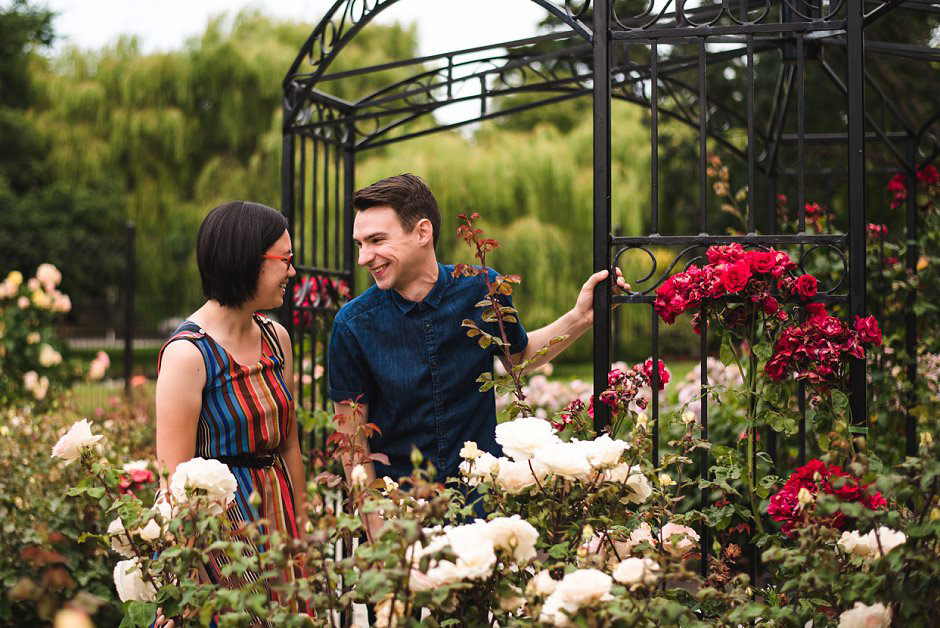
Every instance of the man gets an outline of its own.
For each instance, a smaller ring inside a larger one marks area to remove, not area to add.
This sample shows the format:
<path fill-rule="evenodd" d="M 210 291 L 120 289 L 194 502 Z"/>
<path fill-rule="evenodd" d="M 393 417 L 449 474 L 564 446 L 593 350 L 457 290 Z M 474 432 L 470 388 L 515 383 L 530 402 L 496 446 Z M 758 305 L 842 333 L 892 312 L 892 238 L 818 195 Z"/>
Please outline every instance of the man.
<path fill-rule="evenodd" d="M 440 211 L 432 193 L 418 176 L 405 174 L 381 180 L 353 194 L 355 217 L 353 238 L 359 249 L 358 264 L 368 269 L 376 284 L 344 306 L 335 317 L 329 348 L 329 393 L 341 418 L 338 430 L 356 436 L 363 451 L 387 454 L 390 464 L 363 463 L 368 480 L 387 475 L 395 479 L 412 472 L 411 451 L 417 445 L 425 460 L 434 462 L 439 480 L 457 475 L 463 441 L 475 441 L 480 449 L 501 456 L 495 437 L 496 418 L 494 392 L 481 393 L 476 378 L 492 369 L 495 345 L 484 351 L 460 324 L 467 317 L 491 333 L 496 333 L 494 324 L 482 322 L 478 303 L 487 292 L 482 277 L 452 277 L 453 266 L 439 264 L 435 252 L 441 225 Z M 593 274 L 582 287 L 574 308 L 547 326 L 527 334 L 520 323 L 507 325 L 513 364 L 531 358 L 555 336 L 568 336 L 553 346 L 533 367 L 558 355 L 593 324 L 593 292 L 596 285 L 607 278 L 608 270 Z M 382 430 L 367 441 L 359 427 L 371 421 Z M 366 522 L 370 539 L 381 524 L 377 516 Z M 343 460 L 347 477 L 351 475 L 354 461 Z M 618 269 L 618 288 L 628 289 Z"/>

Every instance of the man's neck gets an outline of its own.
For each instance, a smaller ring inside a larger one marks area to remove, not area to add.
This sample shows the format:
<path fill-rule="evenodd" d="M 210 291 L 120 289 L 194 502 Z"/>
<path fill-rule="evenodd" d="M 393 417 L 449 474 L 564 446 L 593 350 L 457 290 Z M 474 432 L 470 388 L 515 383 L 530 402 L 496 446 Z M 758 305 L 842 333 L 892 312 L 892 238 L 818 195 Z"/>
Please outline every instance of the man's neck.
<path fill-rule="evenodd" d="M 402 297 L 409 301 L 416 302 L 422 301 L 431 291 L 438 280 L 439 268 L 436 258 L 432 258 L 429 262 L 423 265 L 414 278 L 401 288 L 394 288 Z"/>

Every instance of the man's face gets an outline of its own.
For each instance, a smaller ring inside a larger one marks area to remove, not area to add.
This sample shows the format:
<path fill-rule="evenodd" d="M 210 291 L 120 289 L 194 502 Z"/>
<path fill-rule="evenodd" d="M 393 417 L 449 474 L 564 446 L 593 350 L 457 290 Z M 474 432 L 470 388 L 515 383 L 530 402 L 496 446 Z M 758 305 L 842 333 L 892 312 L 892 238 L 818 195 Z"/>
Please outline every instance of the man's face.
<path fill-rule="evenodd" d="M 368 268 L 378 287 L 383 290 L 404 286 L 414 275 L 419 251 L 418 228 L 408 232 L 404 230 L 394 209 L 387 206 L 376 206 L 357 212 L 354 223 L 353 238 L 359 249 L 358 265 Z"/>

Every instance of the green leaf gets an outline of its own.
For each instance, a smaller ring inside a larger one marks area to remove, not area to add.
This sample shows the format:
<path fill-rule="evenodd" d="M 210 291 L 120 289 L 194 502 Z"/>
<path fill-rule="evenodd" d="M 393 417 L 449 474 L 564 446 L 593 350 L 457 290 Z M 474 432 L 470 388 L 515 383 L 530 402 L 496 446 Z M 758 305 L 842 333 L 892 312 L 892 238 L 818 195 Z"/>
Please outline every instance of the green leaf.
<path fill-rule="evenodd" d="M 563 559 L 566 555 L 568 551 L 568 542 L 563 542 L 552 546 L 549 550 L 548 553 L 552 558 Z"/>
<path fill-rule="evenodd" d="M 830 394 L 830 400 L 835 411 L 839 412 L 843 412 L 849 407 L 849 401 L 846 395 L 840 391 L 834 389 Z"/>
<path fill-rule="evenodd" d="M 725 334 L 722 339 L 719 355 L 721 362 L 726 366 L 730 366 L 736 362 L 734 349 L 730 334 Z"/>
<path fill-rule="evenodd" d="M 766 342 L 761 342 L 753 347 L 754 355 L 758 357 L 758 359 L 762 361 L 766 361 L 770 359 L 773 354 L 772 348 L 770 344 Z"/>

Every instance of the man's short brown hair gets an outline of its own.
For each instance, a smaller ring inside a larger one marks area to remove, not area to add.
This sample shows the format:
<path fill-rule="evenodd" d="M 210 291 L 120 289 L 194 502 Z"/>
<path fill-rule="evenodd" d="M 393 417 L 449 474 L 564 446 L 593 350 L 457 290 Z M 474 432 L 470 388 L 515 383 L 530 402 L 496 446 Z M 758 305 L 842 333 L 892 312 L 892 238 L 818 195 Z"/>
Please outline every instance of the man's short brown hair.
<path fill-rule="evenodd" d="M 389 206 L 395 211 L 404 230 L 410 233 L 421 219 L 429 219 L 433 229 L 433 243 L 436 248 L 441 226 L 441 216 L 437 202 L 433 194 L 421 178 L 408 172 L 380 180 L 355 192 L 352 199 L 353 208 L 360 211 L 377 206 Z"/>

